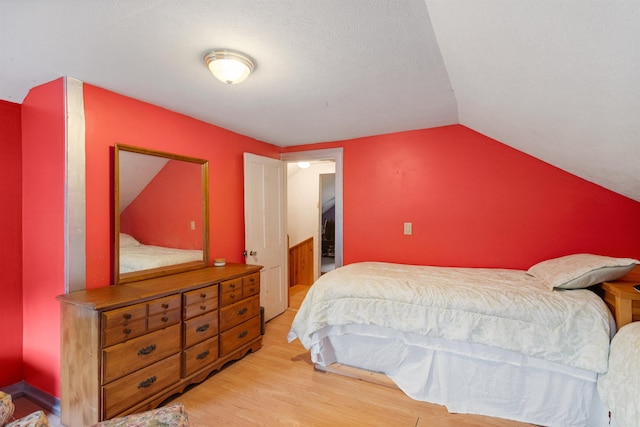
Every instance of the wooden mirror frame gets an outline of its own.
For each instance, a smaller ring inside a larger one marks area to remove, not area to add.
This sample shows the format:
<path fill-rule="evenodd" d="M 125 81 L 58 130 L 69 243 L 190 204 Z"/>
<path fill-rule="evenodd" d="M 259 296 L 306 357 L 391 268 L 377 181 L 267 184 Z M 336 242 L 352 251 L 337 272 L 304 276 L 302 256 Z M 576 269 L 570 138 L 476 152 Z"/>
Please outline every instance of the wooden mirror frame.
<path fill-rule="evenodd" d="M 207 267 L 209 263 L 209 194 L 208 161 L 196 158 L 120 144 L 114 144 L 114 151 L 114 269 L 114 278 L 115 284 L 121 284 L 193 270 Z M 121 178 L 120 173 L 120 152 L 127 152 L 159 157 L 197 164 L 201 165 L 201 182 L 202 196 L 201 200 L 202 210 L 202 249 L 203 257 L 201 261 L 195 261 L 123 273 L 120 272 L 120 193 Z"/>

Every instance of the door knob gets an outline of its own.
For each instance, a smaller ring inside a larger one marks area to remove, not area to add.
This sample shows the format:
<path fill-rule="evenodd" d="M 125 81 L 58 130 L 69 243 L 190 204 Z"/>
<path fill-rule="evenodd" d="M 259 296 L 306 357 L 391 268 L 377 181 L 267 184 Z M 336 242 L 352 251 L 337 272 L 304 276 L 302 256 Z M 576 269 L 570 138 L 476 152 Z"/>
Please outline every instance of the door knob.
<path fill-rule="evenodd" d="M 250 251 L 249 254 L 251 256 L 255 256 L 257 255 L 257 251 Z"/>

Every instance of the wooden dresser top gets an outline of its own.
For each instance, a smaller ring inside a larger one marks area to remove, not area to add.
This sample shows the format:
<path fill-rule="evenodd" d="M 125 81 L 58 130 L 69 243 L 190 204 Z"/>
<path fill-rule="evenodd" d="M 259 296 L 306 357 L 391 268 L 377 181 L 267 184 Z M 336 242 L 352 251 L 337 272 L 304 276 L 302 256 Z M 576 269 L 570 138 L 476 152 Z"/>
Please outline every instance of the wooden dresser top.
<path fill-rule="evenodd" d="M 209 267 L 130 283 L 74 292 L 58 296 L 57 300 L 64 303 L 83 306 L 89 309 L 101 311 L 117 308 L 136 302 L 141 302 L 176 293 L 192 290 L 204 285 L 216 283 L 245 275 L 259 272 L 263 266 L 240 264 L 228 264 L 222 267 Z"/>

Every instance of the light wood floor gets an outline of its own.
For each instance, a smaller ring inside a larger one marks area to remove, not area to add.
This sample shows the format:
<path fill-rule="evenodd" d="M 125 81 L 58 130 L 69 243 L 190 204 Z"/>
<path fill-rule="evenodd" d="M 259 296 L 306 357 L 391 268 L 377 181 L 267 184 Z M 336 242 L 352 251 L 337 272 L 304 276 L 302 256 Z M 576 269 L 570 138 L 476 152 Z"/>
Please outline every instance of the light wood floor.
<path fill-rule="evenodd" d="M 449 414 L 444 407 L 412 400 L 399 390 L 334 374 L 317 371 L 313 368 L 309 354 L 298 341 L 288 343 L 286 337 L 292 321 L 308 287 L 300 285 L 291 288 L 290 309 L 266 324 L 266 331 L 261 349 L 228 367 L 172 400 L 184 403 L 192 427 L 231 426 L 306 426 L 313 427 L 336 426 L 433 427 L 469 427 L 473 426 L 520 427 L 529 425 L 512 421 L 472 415 Z M 49 420 L 53 427 L 60 426 L 58 417 Z M 30 406 L 25 414 L 37 410 Z M 26 398 L 16 400 L 17 407 Z"/>
<path fill-rule="evenodd" d="M 185 405 L 191 423 L 193 427 L 224 426 L 363 426 L 407 427 L 482 426 L 508 427 L 525 426 L 521 423 L 487 417 L 449 414 L 444 407 L 412 400 L 399 390 L 337 375 L 314 370 L 309 354 L 298 341 L 287 343 L 286 337 L 295 314 L 308 287 L 299 285 L 291 289 L 290 308 L 286 312 L 267 323 L 262 349 L 246 357 L 175 399 Z"/>

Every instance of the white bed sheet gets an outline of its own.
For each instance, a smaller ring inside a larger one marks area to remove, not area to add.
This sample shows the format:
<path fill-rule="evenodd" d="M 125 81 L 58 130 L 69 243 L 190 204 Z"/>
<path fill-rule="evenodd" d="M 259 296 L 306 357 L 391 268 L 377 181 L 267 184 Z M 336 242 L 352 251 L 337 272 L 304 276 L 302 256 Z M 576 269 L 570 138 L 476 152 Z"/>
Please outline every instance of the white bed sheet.
<path fill-rule="evenodd" d="M 415 335 L 484 345 L 597 373 L 607 372 L 610 333 L 609 312 L 603 301 L 589 290 L 552 291 L 536 279 L 519 270 L 430 267 L 368 262 L 348 265 L 321 276 L 309 291 L 294 320 L 288 337 L 290 341 L 297 337 L 306 348 L 313 346 L 314 334 L 328 326 L 355 325 L 374 325 Z"/>
<path fill-rule="evenodd" d="M 120 247 L 120 273 L 125 273 L 149 269 L 190 262 L 203 260 L 203 250 L 195 250 L 179 249 L 148 245 L 138 245 L 136 246 Z"/>
<path fill-rule="evenodd" d="M 325 367 L 335 362 L 372 371 L 385 373 L 409 396 L 417 400 L 445 405 L 450 412 L 479 414 L 553 427 L 602 427 L 608 425 L 608 410 L 597 393 L 597 373 L 587 371 L 483 345 L 416 336 L 376 326 L 350 325 L 346 326 L 329 326 L 313 334 L 310 352 L 313 361 Z"/>

